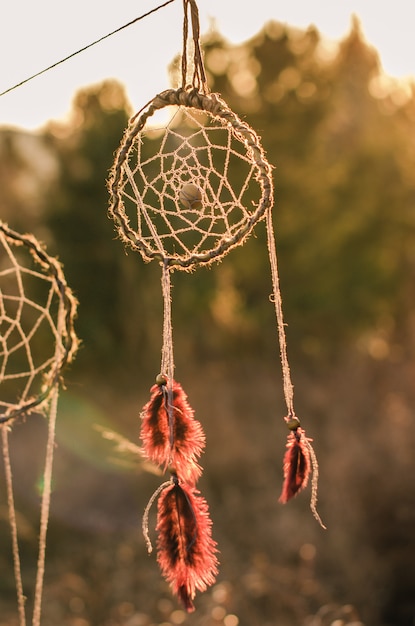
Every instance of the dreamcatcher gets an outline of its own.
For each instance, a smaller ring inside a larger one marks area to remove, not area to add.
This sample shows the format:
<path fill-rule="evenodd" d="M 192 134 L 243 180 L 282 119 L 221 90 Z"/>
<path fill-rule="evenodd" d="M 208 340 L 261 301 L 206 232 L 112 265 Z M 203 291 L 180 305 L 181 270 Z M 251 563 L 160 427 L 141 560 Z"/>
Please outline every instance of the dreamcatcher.
<path fill-rule="evenodd" d="M 206 443 L 201 425 L 195 418 L 184 391 L 174 377 L 174 364 L 171 313 L 171 276 L 174 270 L 192 271 L 201 265 L 221 260 L 232 248 L 242 245 L 257 223 L 265 219 L 273 285 L 273 293 L 279 336 L 287 414 L 286 421 L 290 432 L 284 464 L 284 483 L 280 501 L 285 502 L 305 487 L 313 467 L 312 508 L 316 516 L 316 494 L 317 464 L 310 442 L 301 428 L 293 407 L 293 393 L 287 356 L 271 210 L 273 203 L 273 186 L 270 167 L 255 131 L 238 117 L 217 94 L 209 93 L 199 40 L 199 17 L 195 0 L 184 0 L 182 83 L 180 89 L 169 89 L 159 94 L 131 119 L 116 155 L 109 180 L 110 202 L 109 212 L 123 241 L 141 254 L 145 261 L 157 260 L 161 264 L 164 313 L 161 371 L 151 391 L 151 398 L 142 411 L 141 437 L 146 456 L 171 475 L 171 479 L 162 485 L 151 498 L 143 518 L 143 530 L 151 552 L 147 521 L 149 508 L 158 497 L 158 561 L 164 575 L 187 609 L 192 610 L 196 590 L 202 591 L 215 580 L 217 569 L 216 545 L 212 537 L 207 505 L 195 486 L 202 470 L 197 461 Z M 189 9 L 193 44 L 193 74 L 188 85 L 188 53 Z"/>
<path fill-rule="evenodd" d="M 12 473 L 9 450 L 9 433 L 12 423 L 21 416 L 26 416 L 35 410 L 48 416 L 48 430 L 41 505 L 38 558 L 33 615 L 33 626 L 39 626 L 45 560 L 46 534 L 49 515 L 53 456 L 58 396 L 62 369 L 72 359 L 77 348 L 77 340 L 73 327 L 73 322 L 76 310 L 76 302 L 66 283 L 61 267 L 57 261 L 51 257 L 32 235 L 21 235 L 0 222 L 0 423 L 5 470 L 8 506 L 12 537 L 13 555 L 19 614 L 19 626 L 25 626 L 25 601 L 22 582 L 13 492 Z"/>

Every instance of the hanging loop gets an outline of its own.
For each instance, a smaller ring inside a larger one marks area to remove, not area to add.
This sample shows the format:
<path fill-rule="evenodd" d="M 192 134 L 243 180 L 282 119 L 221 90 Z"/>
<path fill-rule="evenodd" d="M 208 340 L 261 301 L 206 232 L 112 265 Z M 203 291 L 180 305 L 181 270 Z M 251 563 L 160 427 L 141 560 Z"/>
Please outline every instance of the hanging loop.
<path fill-rule="evenodd" d="M 195 0 L 183 0 L 184 15 L 183 28 L 183 42 L 182 65 L 182 87 L 184 90 L 187 86 L 188 58 L 188 53 L 187 46 L 189 31 L 189 19 L 188 14 L 190 9 L 191 26 L 193 43 L 193 74 L 191 86 L 198 91 L 207 94 L 209 90 L 207 85 L 206 76 L 200 43 L 200 32 L 199 11 Z"/>

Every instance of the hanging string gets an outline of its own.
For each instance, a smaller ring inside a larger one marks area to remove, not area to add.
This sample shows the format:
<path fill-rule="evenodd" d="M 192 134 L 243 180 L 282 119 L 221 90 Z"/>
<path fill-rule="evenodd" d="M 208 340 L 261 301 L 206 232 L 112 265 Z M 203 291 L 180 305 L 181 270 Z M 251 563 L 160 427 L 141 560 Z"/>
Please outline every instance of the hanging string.
<path fill-rule="evenodd" d="M 151 540 L 149 534 L 149 516 L 150 510 L 154 502 L 158 496 L 164 489 L 172 484 L 172 479 L 164 482 L 155 490 L 146 506 L 143 516 L 142 523 L 142 529 L 148 553 L 150 555 L 153 549 Z"/>
<path fill-rule="evenodd" d="M 323 529 L 327 529 L 320 516 L 317 510 L 318 490 L 319 467 L 316 455 L 314 450 L 309 440 L 306 437 L 305 441 L 308 448 L 312 465 L 311 497 L 310 506 L 313 516 Z"/>
<path fill-rule="evenodd" d="M 162 265 L 162 281 L 163 309 L 163 336 L 161 366 L 161 375 L 167 377 L 167 385 L 162 387 L 164 396 L 164 400 L 167 411 L 170 433 L 170 444 L 172 450 L 173 444 L 173 434 L 174 416 L 173 393 L 174 369 L 173 341 L 173 337 L 171 313 L 171 271 L 166 260 Z"/>
<path fill-rule="evenodd" d="M 283 387 L 285 400 L 287 408 L 287 417 L 292 419 L 295 415 L 293 403 L 293 388 L 288 360 L 285 327 L 283 315 L 281 294 L 279 280 L 278 266 L 271 208 L 266 211 L 266 218 L 267 240 L 271 269 L 273 292 L 272 298 L 275 308 L 277 323 L 283 379 Z"/>
<path fill-rule="evenodd" d="M 136 18 L 124 25 L 105 35 L 58 61 L 7 89 L 0 93 L 0 97 L 22 86 L 30 81 L 51 70 L 90 48 L 125 29 L 175 1 L 176 0 L 167 0 L 167 1 L 142 15 Z"/>
<path fill-rule="evenodd" d="M 266 219 L 267 241 L 270 261 L 273 290 L 272 299 L 274 303 L 277 321 L 278 334 L 282 369 L 284 395 L 287 408 L 287 417 L 285 418 L 287 425 L 294 420 L 299 426 L 300 422 L 296 417 L 293 402 L 293 389 L 287 353 L 287 348 L 280 287 L 277 257 L 275 239 L 272 218 L 272 211 L 270 207 L 266 213 Z M 311 493 L 310 507 L 313 515 L 322 528 L 326 528 L 317 510 L 319 468 L 317 458 L 309 439 L 304 436 L 304 441 L 309 451 L 312 468 Z"/>
<path fill-rule="evenodd" d="M 167 263 L 163 263 L 162 266 L 162 280 L 161 278 L 163 301 L 163 339 L 161 365 L 161 373 L 167 377 L 169 382 L 173 381 L 174 375 L 173 339 L 171 312 L 171 271 L 169 268 Z"/>
<path fill-rule="evenodd" d="M 39 550 L 37 566 L 35 590 L 33 616 L 32 626 L 40 626 L 41 608 L 45 567 L 46 537 L 49 518 L 51 492 L 53 459 L 54 453 L 57 410 L 59 387 L 57 383 L 51 395 L 51 398 L 48 425 L 48 436 L 46 448 L 46 457 L 43 478 L 43 488 L 41 506 L 40 528 L 39 537 Z"/>
<path fill-rule="evenodd" d="M 202 53 L 200 43 L 200 28 L 198 7 L 195 0 L 183 0 L 184 13 L 183 30 L 182 76 L 182 89 L 186 88 L 187 84 L 188 62 L 188 55 L 187 46 L 189 27 L 189 23 L 188 12 L 190 7 L 191 24 L 192 28 L 193 52 L 193 70 L 192 87 L 199 91 L 207 94 L 209 90 L 208 88 Z"/>
<path fill-rule="evenodd" d="M 13 492 L 13 483 L 8 438 L 8 426 L 4 424 L 0 426 L 2 433 L 2 449 L 4 461 L 7 497 L 9 519 L 11 530 L 13 562 L 16 586 L 19 621 L 19 626 L 25 626 L 26 622 L 25 613 L 25 599 L 23 589 L 19 549 L 17 531 L 17 526 Z"/>
<path fill-rule="evenodd" d="M 59 378 L 56 378 L 54 387 L 51 394 L 48 419 L 48 432 L 46 446 L 45 466 L 43 476 L 43 487 L 41 503 L 39 541 L 39 546 L 35 587 L 33 615 L 32 626 L 40 626 L 41 612 L 45 567 L 46 543 L 47 531 L 49 519 L 52 483 L 53 464 L 55 443 L 57 412 L 60 384 Z M 58 316 L 58 326 L 59 336 L 62 336 L 63 330 L 65 326 L 66 313 L 64 304 L 61 301 Z M 57 342 L 55 352 L 55 362 L 60 363 L 64 347 L 60 342 Z"/>

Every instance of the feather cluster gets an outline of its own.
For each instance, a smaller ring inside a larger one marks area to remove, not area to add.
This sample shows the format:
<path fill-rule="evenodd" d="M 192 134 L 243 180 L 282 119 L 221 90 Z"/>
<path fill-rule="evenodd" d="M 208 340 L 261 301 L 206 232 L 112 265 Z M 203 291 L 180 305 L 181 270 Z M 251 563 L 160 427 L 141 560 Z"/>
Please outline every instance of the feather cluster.
<path fill-rule="evenodd" d="M 299 427 L 288 435 L 287 448 L 283 462 L 284 480 L 279 502 L 286 503 L 298 493 L 305 488 L 308 482 L 311 470 L 311 464 L 309 446 L 303 429 Z"/>
<path fill-rule="evenodd" d="M 188 612 L 194 611 L 193 599 L 197 590 L 205 591 L 207 587 L 214 583 L 217 573 L 216 543 L 211 536 L 211 522 L 206 501 L 195 488 L 179 483 L 178 479 L 173 479 L 172 485 L 166 488 L 162 493 L 158 502 L 158 518 L 157 523 L 158 539 L 157 544 L 160 569 L 171 586 L 173 591 L 180 599 Z"/>
<path fill-rule="evenodd" d="M 151 389 L 151 396 L 149 402 L 143 407 L 142 414 L 141 435 L 144 453 L 148 458 L 165 470 L 170 465 L 181 480 L 194 485 L 202 473 L 202 469 L 196 460 L 203 451 L 205 444 L 205 436 L 200 423 L 194 417 L 194 412 L 187 400 L 187 396 L 179 383 L 173 381 L 170 389 L 166 380 L 166 384 L 155 384 Z"/>
<path fill-rule="evenodd" d="M 158 535 L 157 544 L 158 562 L 163 575 L 188 612 L 194 611 L 193 600 L 197 591 L 205 591 L 207 587 L 214 583 L 217 573 L 216 542 L 212 539 L 211 530 L 212 526 L 206 501 L 194 487 L 203 470 L 197 461 L 205 446 L 205 437 L 201 424 L 194 417 L 194 413 L 180 384 L 172 380 L 170 385 L 166 377 L 161 375 L 157 384 L 152 387 L 150 400 L 144 407 L 141 414 L 141 438 L 145 455 L 164 470 L 168 469 L 172 475 L 171 481 L 165 483 L 158 488 L 147 505 L 143 519 L 143 531 L 151 552 L 151 544 L 148 537 L 148 511 L 156 497 L 158 497 L 157 531 Z"/>

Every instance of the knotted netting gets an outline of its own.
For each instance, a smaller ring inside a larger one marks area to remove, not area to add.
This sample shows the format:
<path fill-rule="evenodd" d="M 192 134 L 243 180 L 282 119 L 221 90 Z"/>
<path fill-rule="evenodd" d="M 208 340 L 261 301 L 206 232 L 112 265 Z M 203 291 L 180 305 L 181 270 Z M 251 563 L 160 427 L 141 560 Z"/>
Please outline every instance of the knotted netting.
<path fill-rule="evenodd" d="M 76 350 L 77 341 L 73 326 L 76 307 L 76 302 L 66 283 L 60 264 L 52 258 L 32 235 L 21 235 L 0 222 L 0 423 L 7 422 L 20 415 L 27 414 L 36 409 L 41 410 L 58 380 L 62 369 L 71 359 Z"/>
<path fill-rule="evenodd" d="M 192 89 L 172 89 L 158 94 L 146 109 L 132 120 L 124 135 L 112 172 L 110 188 L 111 198 L 110 212 L 115 220 L 121 238 L 140 252 L 145 260 L 159 259 L 165 265 L 179 269 L 190 269 L 196 265 L 218 260 L 232 248 L 242 243 L 273 202 L 271 171 L 256 133 L 232 111 L 217 94 L 204 94 Z M 163 109 L 167 115 L 167 122 L 163 127 L 157 123 L 157 116 Z M 192 192 L 189 196 L 183 195 L 188 188 Z"/>

